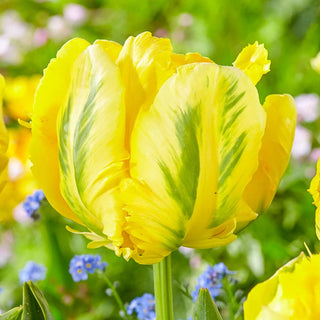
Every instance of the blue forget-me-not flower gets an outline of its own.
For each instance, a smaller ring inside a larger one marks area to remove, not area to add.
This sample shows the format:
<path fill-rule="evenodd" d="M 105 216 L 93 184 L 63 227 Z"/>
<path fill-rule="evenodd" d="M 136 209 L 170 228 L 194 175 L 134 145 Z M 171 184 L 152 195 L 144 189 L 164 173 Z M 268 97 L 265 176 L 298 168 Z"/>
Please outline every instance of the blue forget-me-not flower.
<path fill-rule="evenodd" d="M 46 276 L 46 267 L 40 264 L 38 264 L 32 261 L 28 261 L 25 266 L 24 268 L 19 271 L 19 278 L 21 283 L 23 283 L 27 281 L 35 281 L 44 280 Z"/>
<path fill-rule="evenodd" d="M 31 195 L 27 196 L 25 200 L 22 204 L 23 208 L 24 209 L 28 216 L 36 220 L 37 219 L 40 217 L 39 214 L 38 210 L 40 207 L 41 202 L 44 200 L 45 196 L 42 190 L 37 190 Z"/>
<path fill-rule="evenodd" d="M 155 306 L 155 299 L 153 295 L 148 293 L 144 293 L 141 297 L 134 298 L 130 303 L 127 308 L 127 314 L 131 316 L 134 312 L 137 314 L 137 318 L 140 320 L 154 320 L 156 319 Z"/>
<path fill-rule="evenodd" d="M 222 283 L 221 280 L 228 275 L 236 273 L 227 269 L 229 268 L 227 268 L 223 263 L 219 263 L 213 266 L 208 265 L 206 270 L 201 274 L 197 280 L 197 284 L 195 289 L 192 294 L 192 297 L 195 302 L 197 298 L 199 291 L 200 288 L 207 288 L 209 292 L 213 299 L 219 295 L 222 287 Z"/>
<path fill-rule="evenodd" d="M 83 280 L 87 280 L 88 278 L 88 273 L 91 274 L 95 272 L 95 270 L 104 270 L 108 264 L 106 262 L 102 262 L 100 256 L 98 255 L 93 255 L 90 254 L 86 255 L 76 255 L 71 259 L 69 267 L 69 272 L 72 276 L 73 280 L 76 282 Z"/>

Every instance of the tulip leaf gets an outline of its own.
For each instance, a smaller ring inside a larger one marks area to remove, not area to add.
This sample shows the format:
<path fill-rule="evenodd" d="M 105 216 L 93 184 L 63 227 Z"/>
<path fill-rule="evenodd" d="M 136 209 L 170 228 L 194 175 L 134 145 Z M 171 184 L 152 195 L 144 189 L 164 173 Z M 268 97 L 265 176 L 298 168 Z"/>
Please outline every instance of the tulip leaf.
<path fill-rule="evenodd" d="M 42 320 L 54 320 L 54 319 L 49 308 L 49 306 L 43 294 L 36 286 L 30 281 L 24 283 L 23 290 L 23 309 L 22 320 L 35 320 L 33 319 Z"/>
<path fill-rule="evenodd" d="M 209 289 L 206 289 L 200 288 L 198 297 L 196 303 L 192 320 L 223 320 L 222 317 L 219 312 L 217 307 L 212 298 L 208 290 Z"/>
<path fill-rule="evenodd" d="M 20 320 L 23 308 L 22 306 L 18 306 L 20 307 L 16 307 L 1 315 L 0 316 L 0 320 Z"/>

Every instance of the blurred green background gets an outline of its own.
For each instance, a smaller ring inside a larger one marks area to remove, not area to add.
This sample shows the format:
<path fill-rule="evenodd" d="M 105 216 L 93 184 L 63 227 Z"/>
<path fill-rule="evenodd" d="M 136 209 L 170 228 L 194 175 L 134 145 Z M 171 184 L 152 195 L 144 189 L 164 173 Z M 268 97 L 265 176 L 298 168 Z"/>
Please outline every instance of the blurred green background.
<path fill-rule="evenodd" d="M 264 76 L 257 86 L 262 103 L 266 95 L 274 93 L 289 93 L 295 97 L 300 96 L 299 119 L 300 136 L 296 140 L 294 156 L 282 181 L 274 201 L 267 211 L 240 234 L 237 240 L 224 248 L 173 253 L 173 263 L 176 319 L 186 319 L 190 314 L 189 301 L 182 292 L 188 288 L 192 292 L 197 277 L 208 263 L 224 262 L 230 270 L 237 270 L 238 287 L 246 294 L 254 284 L 269 277 L 281 266 L 302 251 L 306 242 L 312 252 L 319 252 L 320 248 L 314 229 L 314 208 L 311 197 L 307 192 L 316 167 L 315 160 L 319 154 L 320 138 L 319 100 L 320 88 L 320 76 L 311 68 L 310 61 L 320 50 L 320 5 L 318 0 L 212 1 L 197 0 L 167 1 L 119 0 L 115 1 L 97 0 L 81 1 L 37 0 L 1 0 L 0 5 L 0 71 L 6 77 L 29 76 L 41 73 L 64 42 L 73 37 L 82 37 L 92 42 L 99 38 L 112 40 L 123 43 L 127 37 L 147 30 L 156 35 L 170 38 L 176 53 L 198 52 L 219 64 L 231 65 L 242 48 L 256 40 L 268 49 L 271 62 L 271 72 Z M 0 310 L 7 310 L 21 302 L 21 286 L 18 279 L 18 272 L 29 259 L 45 264 L 48 268 L 48 277 L 40 284 L 54 310 L 56 319 L 115 319 L 119 318 L 113 298 L 104 293 L 107 287 L 99 277 L 93 274 L 86 282 L 75 284 L 68 273 L 68 263 L 74 254 L 98 253 L 109 263 L 108 272 L 112 281 L 118 281 L 118 290 L 125 303 L 146 292 L 152 292 L 152 268 L 138 265 L 132 261 L 128 263 L 105 249 L 93 251 L 86 249 L 86 240 L 79 236 L 68 233 L 64 226 L 71 223 L 54 214 L 33 224 L 12 220 L 0 226 L 0 285 L 4 289 L 0 294 Z M 60 256 L 54 256 L 50 237 L 56 238 L 60 248 Z M 316 115 L 311 120 L 305 115 L 312 109 Z M 49 224 L 51 232 L 48 239 L 46 231 Z"/>

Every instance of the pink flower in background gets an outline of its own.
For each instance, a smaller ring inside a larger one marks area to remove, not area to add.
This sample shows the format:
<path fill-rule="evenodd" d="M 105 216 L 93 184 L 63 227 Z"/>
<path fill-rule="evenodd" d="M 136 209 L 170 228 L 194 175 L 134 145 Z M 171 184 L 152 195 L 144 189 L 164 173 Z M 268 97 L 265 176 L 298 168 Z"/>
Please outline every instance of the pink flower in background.
<path fill-rule="evenodd" d="M 0 267 L 4 266 L 9 260 L 11 258 L 12 254 L 12 247 L 14 240 L 13 235 L 11 231 L 5 231 L 2 235 L 0 239 Z"/>
<path fill-rule="evenodd" d="M 88 12 L 86 8 L 78 4 L 72 3 L 70 3 L 64 7 L 63 14 L 66 21 L 73 25 L 82 25 L 88 18 Z"/>
<path fill-rule="evenodd" d="M 200 256 L 199 255 L 195 255 L 191 257 L 189 263 L 192 269 L 193 268 L 198 268 L 201 264 L 202 261 Z"/>
<path fill-rule="evenodd" d="M 306 156 L 310 154 L 311 150 L 311 135 L 310 131 L 300 125 L 297 125 L 296 127 L 294 140 L 291 153 L 292 157 L 298 159 Z"/>
<path fill-rule="evenodd" d="M 314 148 L 311 153 L 309 157 L 310 161 L 315 162 L 317 162 L 320 157 L 320 148 Z"/>
<path fill-rule="evenodd" d="M 51 16 L 48 20 L 47 27 L 48 33 L 50 38 L 56 41 L 61 41 L 71 36 L 71 31 L 66 21 L 63 16 L 58 15 L 54 15 L 56 16 Z"/>
<path fill-rule="evenodd" d="M 311 122 L 315 121 L 319 116 L 320 100 L 318 95 L 314 93 L 310 94 L 302 94 L 296 97 L 295 98 L 296 105 L 298 114 L 298 121 Z"/>
<path fill-rule="evenodd" d="M 189 13 L 183 13 L 179 15 L 178 21 L 179 25 L 183 27 L 190 27 L 193 23 L 194 19 L 192 15 Z"/>
<path fill-rule="evenodd" d="M 166 37 L 168 36 L 168 32 L 167 30 L 163 28 L 161 28 L 157 29 L 154 33 L 154 35 L 157 37 Z"/>
<path fill-rule="evenodd" d="M 34 43 L 36 47 L 40 47 L 46 44 L 48 40 L 48 32 L 43 28 L 37 28 L 34 33 Z"/>

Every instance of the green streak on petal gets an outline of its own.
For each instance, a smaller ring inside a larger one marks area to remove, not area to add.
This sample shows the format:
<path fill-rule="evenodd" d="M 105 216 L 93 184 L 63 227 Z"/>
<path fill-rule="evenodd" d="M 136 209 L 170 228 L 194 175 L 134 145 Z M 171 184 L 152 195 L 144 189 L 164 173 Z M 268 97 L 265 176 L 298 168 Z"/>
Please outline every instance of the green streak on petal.
<path fill-rule="evenodd" d="M 86 183 L 82 177 L 85 177 L 86 164 L 87 162 L 82 160 L 89 156 L 86 149 L 82 147 L 89 141 L 86 141 L 91 131 L 94 124 L 95 118 L 95 112 L 97 92 L 102 88 L 102 82 L 98 80 L 92 74 L 92 78 L 90 82 L 90 91 L 88 97 L 80 115 L 79 116 L 77 124 L 75 131 L 74 140 L 74 148 L 73 153 L 74 163 L 78 164 L 75 167 L 75 178 L 76 178 L 80 196 L 82 196 L 84 191 L 88 187 Z"/>
<path fill-rule="evenodd" d="M 197 130 L 200 124 L 200 105 L 193 107 L 188 107 L 187 112 L 183 112 L 177 116 L 177 120 L 175 124 L 176 134 L 180 145 L 181 153 L 180 157 L 175 160 L 178 169 L 178 173 L 176 177 L 169 170 L 164 161 L 160 161 L 159 165 L 165 177 L 168 191 L 170 195 L 177 203 L 186 217 L 190 218 L 192 214 L 197 194 L 198 180 L 200 169 L 199 146 L 197 136 Z"/>

